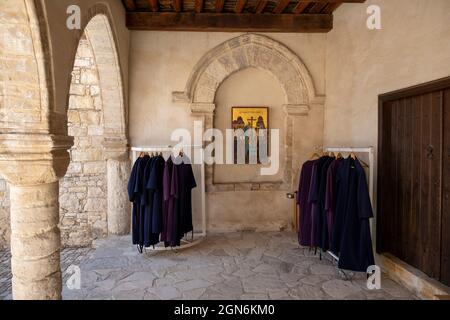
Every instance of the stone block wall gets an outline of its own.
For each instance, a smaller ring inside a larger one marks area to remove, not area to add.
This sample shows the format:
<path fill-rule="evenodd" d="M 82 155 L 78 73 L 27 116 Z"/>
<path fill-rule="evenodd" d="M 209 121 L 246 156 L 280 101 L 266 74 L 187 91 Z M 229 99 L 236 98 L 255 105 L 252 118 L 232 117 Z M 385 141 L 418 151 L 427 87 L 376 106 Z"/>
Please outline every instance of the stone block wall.
<path fill-rule="evenodd" d="M 7 246 L 9 242 L 10 232 L 10 216 L 9 193 L 9 188 L 5 180 L 0 179 L 0 248 L 3 248 Z"/>
<path fill-rule="evenodd" d="M 63 246 L 78 246 L 89 245 L 93 239 L 107 235 L 107 203 L 106 162 L 103 158 L 102 142 L 103 138 L 103 116 L 98 75 L 93 51 L 88 39 L 84 36 L 80 41 L 74 65 L 70 90 L 68 117 L 68 125 L 69 135 L 74 136 L 74 145 L 70 152 L 71 160 L 66 176 L 60 181 L 60 224 Z"/>

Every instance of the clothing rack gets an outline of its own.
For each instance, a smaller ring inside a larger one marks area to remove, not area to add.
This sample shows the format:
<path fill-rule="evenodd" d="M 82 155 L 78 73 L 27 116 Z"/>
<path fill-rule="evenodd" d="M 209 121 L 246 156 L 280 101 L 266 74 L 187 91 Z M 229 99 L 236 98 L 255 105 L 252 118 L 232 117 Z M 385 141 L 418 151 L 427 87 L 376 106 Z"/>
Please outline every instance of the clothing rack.
<path fill-rule="evenodd" d="M 369 175 L 368 183 L 370 200 L 373 208 L 374 194 L 374 148 L 372 147 L 355 148 L 351 147 L 324 147 L 323 150 L 325 152 L 356 154 L 368 154 L 369 161 L 368 165 Z M 327 250 L 327 254 L 332 258 L 332 260 L 337 262 L 339 261 L 339 257 L 333 253 Z M 347 279 L 352 279 L 347 273 L 342 270 L 338 271 Z M 371 223 L 371 228 L 372 242 L 375 243 L 374 235 L 373 231 L 372 220 Z M 320 251 L 320 253 L 320 259 L 322 256 Z"/>
<path fill-rule="evenodd" d="M 206 198 L 205 194 L 206 190 L 205 185 L 205 169 L 203 147 L 200 145 L 177 145 L 174 147 L 169 145 L 167 146 L 155 146 L 133 147 L 131 149 L 131 159 L 134 163 L 137 159 L 139 157 L 139 153 L 143 152 L 152 153 L 150 152 L 163 153 L 172 153 L 175 147 L 180 148 L 183 150 L 189 149 L 193 149 L 198 152 L 194 155 L 201 157 L 201 168 L 200 172 L 201 176 L 200 183 L 199 183 L 201 195 L 201 204 L 202 224 L 202 228 L 201 232 L 194 232 L 191 240 L 181 239 L 182 244 L 174 249 L 173 247 L 167 248 L 163 246 L 157 246 L 143 249 L 148 250 L 156 251 L 175 250 L 180 250 L 188 248 L 197 245 L 203 241 L 206 237 L 207 233 L 206 218 Z"/>

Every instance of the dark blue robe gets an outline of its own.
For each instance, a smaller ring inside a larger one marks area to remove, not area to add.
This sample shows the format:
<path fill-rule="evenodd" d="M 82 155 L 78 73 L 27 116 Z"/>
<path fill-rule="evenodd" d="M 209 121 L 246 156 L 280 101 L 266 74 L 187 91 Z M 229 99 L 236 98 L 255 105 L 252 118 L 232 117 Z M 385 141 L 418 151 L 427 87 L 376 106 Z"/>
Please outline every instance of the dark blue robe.
<path fill-rule="evenodd" d="M 358 272 L 366 272 L 368 267 L 375 264 L 370 229 L 370 220 L 373 216 L 373 213 L 367 186 L 366 176 L 363 168 L 358 160 L 350 157 L 342 161 L 336 175 L 337 200 L 333 231 L 333 236 L 331 249 L 334 253 L 339 254 L 339 268 Z"/>

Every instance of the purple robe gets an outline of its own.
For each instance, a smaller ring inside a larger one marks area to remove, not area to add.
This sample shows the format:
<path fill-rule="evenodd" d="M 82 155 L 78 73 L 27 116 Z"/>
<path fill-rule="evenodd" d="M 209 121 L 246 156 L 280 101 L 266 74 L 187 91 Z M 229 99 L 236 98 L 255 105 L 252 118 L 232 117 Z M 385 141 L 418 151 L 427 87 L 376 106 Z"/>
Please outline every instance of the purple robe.
<path fill-rule="evenodd" d="M 327 176 L 326 194 L 325 201 L 326 219 L 328 234 L 328 245 L 329 247 L 332 241 L 333 229 L 333 221 L 336 203 L 336 199 L 337 195 L 336 190 L 336 182 L 335 180 L 337 171 L 342 160 L 342 158 L 338 158 L 332 162 L 328 169 Z"/>
<path fill-rule="evenodd" d="M 310 190 L 310 185 L 313 168 L 313 166 L 316 161 L 308 161 L 302 166 L 297 196 L 297 203 L 300 207 L 300 221 L 298 237 L 299 244 L 302 246 L 311 246 L 311 213 L 312 207 L 311 202 L 308 201 L 308 198 Z"/>

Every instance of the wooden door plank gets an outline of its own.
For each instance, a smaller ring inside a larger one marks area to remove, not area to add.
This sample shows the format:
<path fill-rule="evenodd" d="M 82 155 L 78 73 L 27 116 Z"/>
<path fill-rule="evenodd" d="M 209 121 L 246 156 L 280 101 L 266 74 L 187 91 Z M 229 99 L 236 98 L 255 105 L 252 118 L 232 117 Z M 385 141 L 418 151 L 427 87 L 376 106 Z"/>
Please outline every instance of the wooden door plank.
<path fill-rule="evenodd" d="M 417 268 L 421 268 L 421 261 L 422 243 L 420 240 L 420 220 L 419 222 L 421 204 L 420 187 L 421 189 L 422 149 L 420 142 L 422 134 L 421 123 L 421 98 L 416 96 L 412 98 L 412 104 L 411 108 L 413 128 L 411 143 L 412 153 L 412 168 L 411 172 L 412 176 L 412 187 L 411 216 L 409 228 L 410 237 L 409 238 L 410 242 L 413 246 L 411 254 L 410 264 Z"/>
<path fill-rule="evenodd" d="M 443 91 L 439 91 L 431 94 L 432 98 L 431 129 L 431 144 L 434 148 L 432 159 L 430 159 L 431 181 L 430 180 L 431 191 L 430 193 L 431 209 L 429 217 L 431 244 L 431 253 L 430 251 L 432 265 L 431 268 L 432 272 L 431 276 L 436 279 L 440 280 L 441 238 L 441 232 L 442 178 L 442 136 L 443 132 L 442 128 L 443 120 Z"/>
<path fill-rule="evenodd" d="M 441 241 L 442 245 L 441 250 L 441 265 L 440 276 L 441 280 L 445 285 L 450 286 L 450 89 L 444 90 L 443 113 L 443 124 L 444 126 L 443 131 L 444 135 L 443 136 L 443 189 L 442 214 Z"/>

